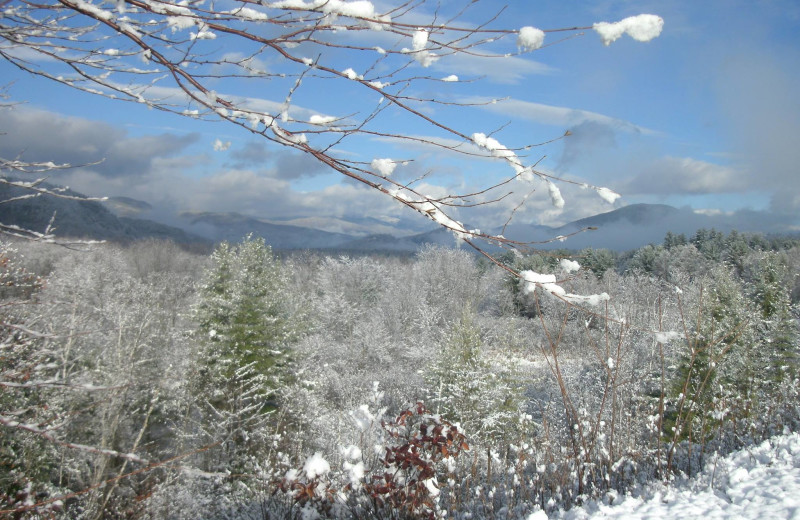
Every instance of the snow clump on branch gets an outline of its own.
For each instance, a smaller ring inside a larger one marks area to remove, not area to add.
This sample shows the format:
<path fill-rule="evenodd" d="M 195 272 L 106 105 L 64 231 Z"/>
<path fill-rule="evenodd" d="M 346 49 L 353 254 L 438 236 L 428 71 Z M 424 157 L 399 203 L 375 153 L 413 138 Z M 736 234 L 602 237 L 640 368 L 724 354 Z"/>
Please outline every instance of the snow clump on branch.
<path fill-rule="evenodd" d="M 207 40 L 212 39 L 216 39 L 216 34 L 208 29 L 207 25 L 202 25 L 197 33 L 193 32 L 190 33 L 190 40 L 200 40 L 205 39 Z"/>
<path fill-rule="evenodd" d="M 596 188 L 596 191 L 600 197 L 610 204 L 613 204 L 617 199 L 621 197 L 621 195 L 609 189 L 604 187 Z"/>
<path fill-rule="evenodd" d="M 79 11 L 84 11 L 89 13 L 98 19 L 107 21 L 113 19 L 113 13 L 98 7 L 91 3 L 87 2 L 83 0 L 77 0 L 72 3 Z M 69 3 L 66 5 L 70 5 Z"/>
<path fill-rule="evenodd" d="M 364 76 L 358 75 L 352 68 L 348 68 L 344 70 L 343 69 L 342 74 L 351 80 L 362 80 Z"/>
<path fill-rule="evenodd" d="M 365 18 L 374 19 L 378 18 L 373 4 L 366 0 L 358 0 L 349 2 L 340 0 L 314 0 L 308 3 L 303 0 L 283 0 L 266 5 L 270 8 L 278 9 L 320 11 L 326 14 L 333 14 L 357 18 Z"/>
<path fill-rule="evenodd" d="M 553 206 L 561 210 L 564 207 L 565 203 L 560 190 L 553 182 L 546 178 L 546 182 Z"/>
<path fill-rule="evenodd" d="M 520 29 L 517 41 L 517 45 L 524 51 L 533 51 L 542 47 L 545 37 L 545 33 L 541 30 L 537 28 L 529 26 L 527 26 Z"/>
<path fill-rule="evenodd" d="M 376 11 L 374 5 L 369 0 L 342 1 L 344 0 L 314 0 L 308 3 L 303 0 L 283 0 L 264 5 L 268 8 L 290 10 L 298 10 L 322 12 L 332 18 L 343 16 L 363 20 L 365 25 L 370 29 L 380 31 L 384 29 L 384 24 L 391 24 L 391 17 L 387 15 L 379 15 Z"/>
<path fill-rule="evenodd" d="M 473 142 L 479 147 L 487 150 L 495 157 L 505 159 L 512 167 L 516 173 L 526 180 L 533 180 L 529 170 L 524 167 L 515 152 L 502 145 L 499 141 L 482 133 L 474 133 L 471 137 Z"/>
<path fill-rule="evenodd" d="M 383 177 L 388 177 L 392 174 L 396 167 L 397 163 L 391 159 L 385 158 L 377 158 L 372 160 L 371 164 L 371 168 L 378 173 Z"/>
<path fill-rule="evenodd" d="M 515 152 L 502 145 L 499 141 L 482 133 L 474 133 L 471 137 L 472 141 L 479 147 L 487 150 L 495 157 L 505 159 L 514 170 L 517 175 L 522 179 L 529 182 L 533 180 L 533 173 L 531 169 L 524 166 Z M 564 207 L 565 203 L 560 190 L 553 182 L 539 174 L 540 177 L 546 182 L 551 201 L 554 207 L 561 209 Z"/>
<path fill-rule="evenodd" d="M 453 219 L 446 214 L 435 204 L 431 198 L 426 196 L 421 200 L 414 200 L 403 192 L 398 188 L 393 188 L 386 191 L 390 196 L 421 213 L 445 228 L 453 232 L 456 238 L 456 241 L 465 240 L 473 236 L 474 232 L 468 232 L 462 223 Z"/>
<path fill-rule="evenodd" d="M 316 114 L 310 117 L 309 122 L 310 124 L 315 125 L 324 126 L 329 124 L 337 120 L 337 118 L 333 116 L 324 116 Z"/>
<path fill-rule="evenodd" d="M 420 29 L 415 31 L 412 37 L 412 49 L 403 48 L 401 52 L 406 53 L 413 53 L 413 57 L 422 66 L 427 68 L 439 58 L 437 55 L 425 49 L 428 42 L 429 34 L 427 30 Z"/>
<path fill-rule="evenodd" d="M 662 18 L 656 15 L 648 14 L 639 14 L 641 15 L 629 17 L 617 22 L 612 23 L 604 22 L 595 23 L 593 29 L 603 38 L 603 43 L 607 46 L 614 42 L 625 33 L 635 40 L 642 42 L 647 42 L 659 36 L 663 28 L 664 22 Z"/>
<path fill-rule="evenodd" d="M 322 456 L 319 452 L 316 452 L 306 460 L 303 469 L 309 480 L 313 479 L 318 476 L 321 476 L 329 472 L 331 468 L 329 464 Z"/>
<path fill-rule="evenodd" d="M 564 258 L 560 260 L 560 266 L 562 270 L 566 273 L 570 273 L 578 271 L 581 268 L 578 262 Z"/>
<path fill-rule="evenodd" d="M 556 276 L 552 274 L 541 274 L 529 270 L 519 272 L 520 280 L 524 294 L 533 293 L 538 286 L 547 293 L 552 296 L 568 303 L 575 304 L 583 303 L 594 306 L 610 299 L 610 297 L 606 292 L 592 295 L 579 295 L 567 293 L 565 289 L 556 283 Z"/>

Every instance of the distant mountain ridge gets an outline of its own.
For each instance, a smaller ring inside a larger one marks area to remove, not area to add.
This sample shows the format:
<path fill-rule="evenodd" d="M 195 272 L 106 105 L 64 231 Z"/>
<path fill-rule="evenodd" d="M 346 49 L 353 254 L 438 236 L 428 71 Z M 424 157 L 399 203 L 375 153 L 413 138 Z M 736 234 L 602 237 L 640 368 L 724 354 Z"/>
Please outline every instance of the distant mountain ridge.
<path fill-rule="evenodd" d="M 637 248 L 652 242 L 661 242 L 668 231 L 691 234 L 701 227 L 713 227 L 717 224 L 712 217 L 697 214 L 688 209 L 678 209 L 668 205 L 652 204 L 634 204 L 579 220 L 557 227 L 513 224 L 506 229 L 506 235 L 522 242 L 534 242 L 536 248 L 547 249 L 561 248 L 578 249 L 589 247 L 623 250 Z M 441 227 L 426 232 L 402 236 L 386 233 L 375 233 L 364 236 L 327 232 L 315 229 L 273 223 L 235 213 L 217 213 L 204 212 L 183 214 L 190 222 L 189 230 L 216 240 L 235 241 L 249 233 L 264 237 L 275 249 L 334 249 L 343 251 L 413 253 L 429 245 L 455 247 L 457 242 L 453 234 Z M 487 251 L 497 252 L 497 246 L 483 245 Z M 553 238 L 574 235 L 562 242 Z M 724 225 L 716 229 L 730 230 Z M 579 232 L 585 229 L 592 231 Z"/>
<path fill-rule="evenodd" d="M 443 230 L 441 234 L 436 230 L 423 233 L 399 237 L 386 233 L 375 233 L 364 236 L 354 236 L 349 234 L 323 231 L 318 229 L 274 223 L 233 212 L 222 213 L 202 212 L 186 212 L 181 215 L 188 220 L 189 229 L 213 240 L 234 242 L 249 234 L 262 237 L 276 250 L 311 249 L 336 250 L 358 252 L 381 252 L 412 253 L 429 244 L 436 245 L 455 245 L 455 239 L 452 234 Z"/>
<path fill-rule="evenodd" d="M 734 215 L 709 215 L 697 212 L 688 207 L 678 208 L 662 204 L 632 204 L 611 211 L 580 219 L 558 227 L 535 226 L 511 224 L 505 234 L 521 241 L 551 241 L 536 246 L 543 249 L 565 248 L 575 250 L 586 248 L 603 248 L 621 251 L 636 249 L 651 243 L 657 244 L 662 242 L 667 232 L 692 236 L 699 228 L 715 229 L 726 233 L 735 230 L 743 232 L 788 234 L 789 230 L 776 225 L 775 219 L 767 218 L 763 212 L 742 211 Z M 565 242 L 551 240 L 560 236 L 570 236 Z"/>
<path fill-rule="evenodd" d="M 442 228 L 419 233 L 404 233 L 391 223 L 367 218 L 352 223 L 345 219 L 332 219 L 326 230 L 257 218 L 237 213 L 187 212 L 182 214 L 177 227 L 150 220 L 125 216 L 153 209 L 149 203 L 126 197 L 116 197 L 106 204 L 95 201 L 83 201 L 41 196 L 0 205 L 0 222 L 40 231 L 44 230 L 55 212 L 56 235 L 65 237 L 99 239 L 126 242 L 147 238 L 160 238 L 186 244 L 227 241 L 234 242 L 249 234 L 262 237 L 276 250 L 311 249 L 360 253 L 412 254 L 429 245 L 455 247 L 457 243 L 452 233 Z M 651 243 L 660 243 L 668 231 L 692 235 L 699 228 L 714 228 L 720 231 L 773 231 L 769 229 L 757 229 L 760 220 L 755 217 L 748 220 L 751 228 L 735 226 L 733 220 L 698 213 L 688 208 L 680 208 L 659 204 L 634 204 L 555 227 L 536 225 L 510 224 L 504 234 L 520 242 L 535 242 L 539 249 L 566 248 L 576 250 L 588 247 L 629 250 Z M 21 189 L 0 184 L 0 201 L 24 194 Z M 296 219 L 291 222 L 325 225 L 321 218 Z M 497 246 L 484 245 L 487 251 L 498 252 Z M 552 240 L 560 236 L 570 236 L 566 241 Z M 337 232 L 330 229 L 345 229 L 350 232 Z M 387 229 L 395 232 L 381 232 Z"/>
<path fill-rule="evenodd" d="M 623 221 L 637 225 L 651 225 L 661 220 L 671 218 L 680 213 L 680 210 L 671 206 L 660 204 L 632 204 L 611 211 L 580 219 L 555 229 L 579 229 L 587 227 L 599 227 Z"/>
<path fill-rule="evenodd" d="M 203 212 L 188 212 L 180 215 L 188 221 L 189 228 L 216 241 L 224 241 L 235 242 L 241 240 L 244 236 L 251 234 L 265 238 L 272 247 L 278 249 L 318 249 L 337 248 L 355 238 L 350 235 L 297 226 L 274 224 L 234 212 L 223 213 Z"/>
<path fill-rule="evenodd" d="M 148 220 L 124 217 L 119 217 L 110 211 L 103 203 L 96 201 L 68 199 L 45 195 L 0 204 L 0 222 L 7 225 L 11 224 L 42 233 L 54 217 L 54 232 L 56 236 L 83 239 L 106 240 L 122 242 L 129 242 L 148 238 L 167 239 L 182 244 L 207 243 L 206 239 L 175 227 Z M 0 202 L 31 193 L 26 190 L 0 183 Z M 82 194 L 69 190 L 64 194 L 81 197 Z"/>

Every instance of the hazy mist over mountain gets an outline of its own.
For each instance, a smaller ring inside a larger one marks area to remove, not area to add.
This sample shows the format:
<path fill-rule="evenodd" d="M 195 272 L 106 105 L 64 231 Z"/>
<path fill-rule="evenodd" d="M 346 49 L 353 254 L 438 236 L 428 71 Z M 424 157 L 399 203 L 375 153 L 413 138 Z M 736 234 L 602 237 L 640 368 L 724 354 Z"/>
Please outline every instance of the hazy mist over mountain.
<path fill-rule="evenodd" d="M 125 197 L 116 197 L 106 202 L 69 200 L 50 197 L 35 197 L 0 206 L 0 222 L 42 231 L 55 213 L 56 232 L 63 236 L 125 241 L 151 237 L 170 239 L 178 243 L 236 241 L 249 234 L 265 238 L 273 248 L 282 250 L 315 249 L 412 253 L 427 245 L 457 247 L 457 242 L 451 232 L 419 219 L 419 229 L 407 229 L 379 219 L 314 218 L 272 221 L 232 212 L 188 212 L 175 216 L 160 213 L 148 202 Z M 783 234 L 792 232 L 787 228 L 781 228 L 770 215 L 758 212 L 739 212 L 735 214 L 706 215 L 689 209 L 657 204 L 634 204 L 556 227 L 510 224 L 503 233 L 519 241 L 535 243 L 535 247 L 544 249 L 565 248 L 569 249 L 604 248 L 615 250 L 631 250 L 650 243 L 661 243 L 667 231 L 690 236 L 699 228 L 713 228 L 723 232 L 736 231 Z M 1 186 L 0 197 L 6 199 L 16 194 L 12 188 Z M 132 216 L 151 215 L 152 220 Z M 489 251 L 496 250 L 494 246 L 485 246 Z M 497 234 L 503 230 L 490 230 Z"/>

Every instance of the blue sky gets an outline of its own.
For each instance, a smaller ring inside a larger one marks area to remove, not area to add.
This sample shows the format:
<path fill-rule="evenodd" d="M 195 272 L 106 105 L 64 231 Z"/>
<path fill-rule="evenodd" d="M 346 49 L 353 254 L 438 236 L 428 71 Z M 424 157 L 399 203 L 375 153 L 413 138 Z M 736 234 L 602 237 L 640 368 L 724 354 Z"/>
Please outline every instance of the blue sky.
<path fill-rule="evenodd" d="M 664 18 L 663 34 L 646 44 L 624 37 L 606 47 L 596 33 L 548 33 L 545 44 L 566 40 L 520 56 L 484 59 L 444 58 L 425 69 L 413 60 L 403 74 L 440 78 L 456 73 L 462 82 L 418 81 L 408 93 L 455 102 L 502 101 L 478 107 L 420 106 L 424 113 L 466 133 L 490 133 L 506 146 L 515 148 L 548 141 L 570 131 L 572 136 L 530 150 L 524 160 L 562 178 L 611 188 L 623 196 L 612 207 L 593 192 L 563 185 L 564 209 L 553 208 L 543 185 L 511 184 L 516 195 L 500 203 L 457 212 L 468 226 L 492 230 L 503 224 L 522 196 L 535 189 L 514 221 L 556 225 L 635 202 L 665 203 L 711 213 L 761 210 L 790 225 L 800 225 L 800 145 L 800 3 L 793 1 L 656 1 L 510 1 L 493 26 L 515 30 L 528 25 L 550 30 L 614 20 L 649 12 Z M 25 103 L 0 113 L 0 154 L 83 164 L 104 159 L 100 165 L 82 167 L 54 178 L 90 195 L 126 196 L 146 201 L 155 207 L 147 216 L 178 222 L 175 214 L 185 211 L 235 211 L 272 220 L 375 218 L 385 223 L 418 230 L 430 223 L 392 200 L 345 179 L 298 152 L 275 145 L 230 124 L 194 120 L 77 91 L 20 71 L 2 60 L 0 72 L 11 100 Z M 373 137 L 349 138 L 333 149 L 338 156 L 368 162 L 379 156 L 410 161 L 392 173 L 402 183 L 424 176 L 414 185 L 434 195 L 474 190 L 508 177 L 512 171 L 501 161 L 459 157 L 428 147 Z M 306 121 L 311 113 L 341 116 L 364 115 L 377 106 L 378 95 L 355 83 L 308 80 L 294 93 L 291 116 Z M 253 77 L 239 82 L 209 82 L 212 88 L 280 103 L 293 80 L 262 82 Z M 373 128 L 439 139 L 448 137 L 421 120 L 387 108 Z M 338 51 L 321 57 L 340 71 L 346 66 L 363 72 L 374 58 Z M 496 13 L 502 2 L 483 1 L 469 10 L 464 22 L 477 23 Z M 380 45 L 408 45 L 378 33 L 341 34 L 341 41 L 375 41 Z M 211 53 L 238 53 L 244 49 L 224 47 L 222 39 L 202 42 Z M 516 52 L 512 36 L 486 48 L 493 53 Z M 435 6 L 422 5 L 414 19 L 427 21 Z M 266 58 L 260 66 L 279 72 L 285 64 Z M 442 1 L 441 12 L 452 11 L 465 2 Z M 379 11 L 389 3 L 374 2 Z"/>

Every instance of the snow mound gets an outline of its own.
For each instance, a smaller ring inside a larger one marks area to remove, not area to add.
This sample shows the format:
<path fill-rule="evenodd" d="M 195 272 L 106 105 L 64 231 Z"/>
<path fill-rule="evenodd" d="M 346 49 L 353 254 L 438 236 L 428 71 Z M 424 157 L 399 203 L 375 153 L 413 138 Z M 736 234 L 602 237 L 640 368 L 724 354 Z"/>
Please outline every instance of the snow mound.
<path fill-rule="evenodd" d="M 695 477 L 672 486 L 655 483 L 638 496 L 625 496 L 611 505 L 596 502 L 551 516 L 567 520 L 604 519 L 631 519 L 654 518 L 685 519 L 796 519 L 800 518 L 800 434 L 792 433 L 772 438 L 757 446 L 746 448 L 716 460 L 711 455 L 703 472 Z"/>

